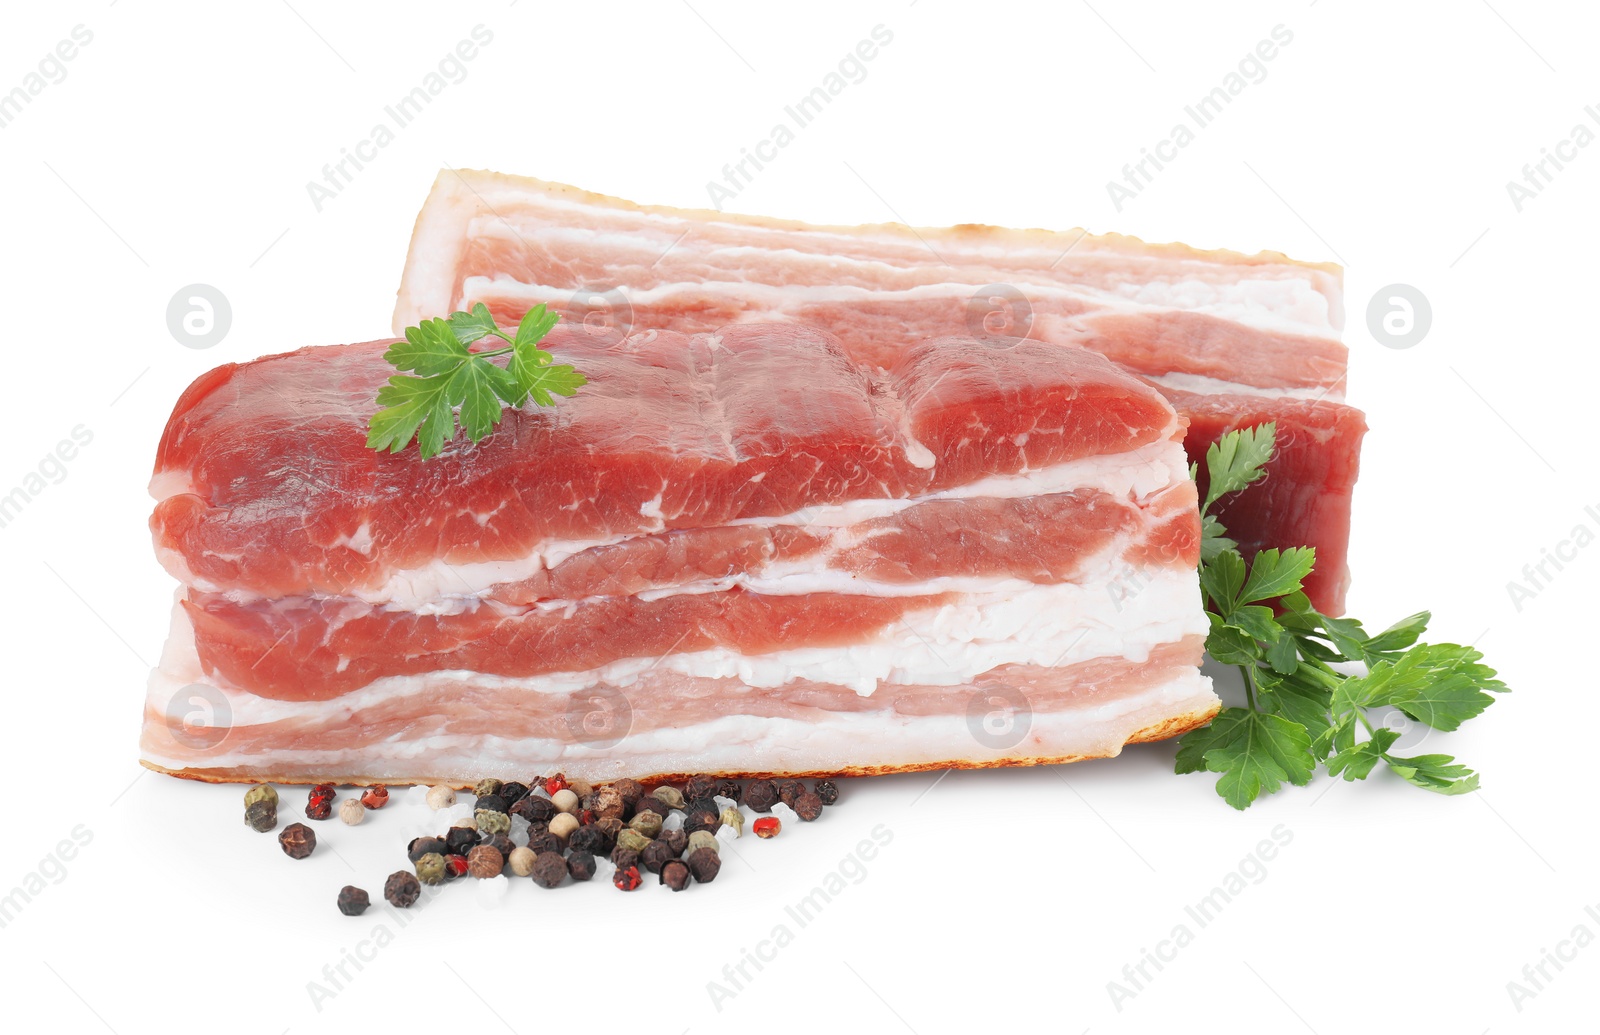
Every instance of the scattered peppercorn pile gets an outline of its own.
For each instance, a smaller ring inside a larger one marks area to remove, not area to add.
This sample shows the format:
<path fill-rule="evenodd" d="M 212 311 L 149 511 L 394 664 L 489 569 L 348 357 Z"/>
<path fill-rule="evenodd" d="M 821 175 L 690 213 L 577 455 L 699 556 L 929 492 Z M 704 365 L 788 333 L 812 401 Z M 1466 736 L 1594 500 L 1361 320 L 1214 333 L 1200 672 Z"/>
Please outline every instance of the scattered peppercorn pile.
<path fill-rule="evenodd" d="M 838 801 L 838 786 L 826 779 L 809 788 L 797 779 L 741 781 L 707 776 L 692 776 L 683 786 L 661 785 L 649 791 L 633 779 L 595 786 L 557 774 L 530 785 L 485 778 L 474 787 L 473 815 L 461 818 L 442 835 L 414 837 L 405 849 L 413 870 L 397 870 L 384 881 L 383 896 L 394 907 L 409 908 L 421 895 L 422 885 L 442 885 L 462 878 L 527 877 L 544 889 L 595 878 L 605 858 L 612 865 L 611 883 L 623 892 L 639 889 L 647 872 L 674 892 L 713 881 L 720 871 L 720 840 L 742 837 L 745 819 L 740 803 L 755 813 L 785 812 L 809 823 Z M 277 827 L 278 792 L 270 785 L 256 785 L 245 794 L 245 821 L 256 831 L 269 832 Z M 389 802 L 388 789 L 380 783 L 338 803 L 339 818 L 352 827 Z M 308 858 L 317 846 L 316 834 L 298 821 L 284 828 L 278 838 L 284 853 L 294 859 Z M 331 818 L 339 791 L 331 784 L 317 784 L 309 793 L 304 815 L 317 822 Z M 367 891 L 347 885 L 338 892 L 337 906 L 344 915 L 360 915 L 370 904 Z M 426 804 L 436 812 L 456 805 L 456 790 L 443 784 L 426 790 Z M 758 837 L 770 840 L 782 831 L 781 815 L 762 815 L 751 824 Z"/>

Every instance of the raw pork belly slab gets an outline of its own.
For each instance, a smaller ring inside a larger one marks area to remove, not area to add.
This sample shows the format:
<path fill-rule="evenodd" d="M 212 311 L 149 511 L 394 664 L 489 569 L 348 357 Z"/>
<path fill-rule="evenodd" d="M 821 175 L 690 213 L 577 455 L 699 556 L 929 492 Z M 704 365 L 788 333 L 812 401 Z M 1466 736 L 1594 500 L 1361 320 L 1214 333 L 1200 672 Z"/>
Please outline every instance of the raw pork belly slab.
<path fill-rule="evenodd" d="M 1158 387 L 1192 421 L 1186 449 L 1198 461 L 1215 438 L 1233 427 L 1275 419 L 1281 452 L 1272 469 L 1273 492 L 1254 491 L 1230 506 L 1229 530 L 1248 554 L 1264 546 L 1316 546 L 1319 564 L 1306 590 L 1325 612 L 1343 613 L 1351 497 L 1365 425 L 1360 412 L 1342 403 L 1348 355 L 1338 339 L 1343 317 L 1339 268 L 1293 262 L 1278 253 L 1242 254 L 1145 243 L 1131 237 L 965 225 L 942 229 L 914 229 L 899 225 L 831 227 L 717 212 L 642 206 L 558 184 L 477 171 L 442 172 L 418 219 L 395 313 L 395 330 L 483 301 L 507 325 L 541 301 L 571 320 L 621 333 L 648 329 L 707 332 L 730 322 L 796 320 L 827 329 L 862 363 L 888 370 L 906 347 L 936 336 L 976 334 L 1022 336 L 1094 349 Z"/>
<path fill-rule="evenodd" d="M 371 451 L 363 444 L 389 342 L 304 349 L 206 373 L 179 400 L 157 453 L 152 524 L 158 557 L 181 584 L 165 655 L 150 681 L 142 745 L 147 766 L 214 780 L 453 782 L 561 771 L 591 780 L 692 774 L 832 774 L 1035 763 L 1115 755 L 1125 743 L 1174 735 L 1207 721 L 1219 705 L 1199 667 L 1206 628 L 1197 586 L 1198 515 L 1182 447 L 1185 421 L 1159 392 L 1092 352 L 1030 340 L 946 336 L 905 346 L 886 369 L 859 360 L 831 333 L 797 323 L 743 323 L 700 335 L 654 330 L 623 339 L 560 325 L 546 340 L 553 354 L 584 372 L 590 384 L 552 409 L 514 411 L 479 445 L 458 438 L 436 459 Z M 198 706 L 223 719 L 202 730 L 182 722 Z"/>

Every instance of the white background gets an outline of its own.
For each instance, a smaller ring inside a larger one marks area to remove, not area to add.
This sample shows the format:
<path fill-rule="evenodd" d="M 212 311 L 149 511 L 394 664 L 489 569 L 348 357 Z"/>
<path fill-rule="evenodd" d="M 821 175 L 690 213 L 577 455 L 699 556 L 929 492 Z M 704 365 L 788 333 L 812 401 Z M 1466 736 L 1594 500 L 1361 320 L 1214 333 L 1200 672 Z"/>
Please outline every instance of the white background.
<path fill-rule="evenodd" d="M 0 931 L 0 983 L 9 1024 L 123 1032 L 414 1030 L 968 1031 L 1027 1021 L 1048 1032 L 1567 1032 L 1592 1026 L 1600 949 L 1589 945 L 1517 1010 L 1506 986 L 1581 925 L 1600 936 L 1591 750 L 1599 714 L 1590 659 L 1600 547 L 1585 550 L 1518 611 L 1506 585 L 1581 524 L 1600 530 L 1600 489 L 1592 465 L 1598 146 L 1589 146 L 1518 212 L 1505 187 L 1600 105 L 1592 52 L 1598 19 L 1580 4 L 1309 2 L 809 5 L 462 3 L 272 3 L 9 4 L 0 36 L 0 92 L 16 85 L 79 24 L 94 38 L 0 135 L 6 314 L 3 493 L 18 485 L 80 423 L 94 439 L 0 535 L 5 577 L 7 697 L 0 894 L 42 867 L 55 879 Z M 397 816 L 316 828 L 333 849 L 296 864 L 240 823 L 240 792 L 138 774 L 136 740 L 146 667 L 159 653 L 172 584 L 150 554 L 145 486 L 157 437 L 179 391 L 209 366 L 280 350 L 385 336 L 412 218 L 442 165 L 532 174 L 644 202 L 704 206 L 707 187 L 880 23 L 894 38 L 851 86 L 728 208 L 831 222 L 989 223 L 1118 232 L 1347 264 L 1351 399 L 1371 417 L 1356 508 L 1351 612 L 1376 626 L 1429 606 L 1436 638 L 1479 643 L 1515 691 L 1460 733 L 1427 740 L 1484 771 L 1483 792 L 1447 800 L 1381 775 L 1359 786 L 1318 779 L 1236 814 L 1214 795 L 1212 776 L 1172 776 L 1170 743 L 1063 769 L 908 776 L 849 784 L 838 810 L 771 843 L 746 839 L 717 884 L 682 895 L 518 883 L 493 911 L 456 885 L 399 924 L 385 908 L 348 920 L 332 908 L 340 884 L 378 887 L 403 861 Z M 1294 41 L 1142 194 L 1115 210 L 1105 188 L 1281 23 Z M 318 213 L 305 190 L 480 23 L 494 38 L 454 84 Z M 1426 340 L 1404 352 L 1377 345 L 1363 315 L 1375 290 L 1399 281 L 1424 291 L 1435 315 Z M 167 300 L 193 282 L 218 286 L 234 310 L 227 338 L 206 352 L 182 347 L 166 330 Z M 802 931 L 784 914 L 880 823 L 894 836 L 855 883 Z M 1293 839 L 1204 930 L 1186 913 L 1278 827 Z M 719 1013 L 705 987 L 784 922 L 794 941 Z M 1182 923 L 1195 939 L 1119 1010 L 1106 987 Z M 329 1000 L 307 988 L 383 926 L 393 937 Z M 61 871 L 45 857 L 79 824 L 92 839 Z"/>

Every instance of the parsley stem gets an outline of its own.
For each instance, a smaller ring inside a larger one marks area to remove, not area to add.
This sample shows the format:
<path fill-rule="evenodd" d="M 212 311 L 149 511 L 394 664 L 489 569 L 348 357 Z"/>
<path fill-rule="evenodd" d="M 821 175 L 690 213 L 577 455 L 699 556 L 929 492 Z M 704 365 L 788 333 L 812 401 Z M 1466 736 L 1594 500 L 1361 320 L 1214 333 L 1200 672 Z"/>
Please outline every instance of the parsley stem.
<path fill-rule="evenodd" d="M 1252 711 L 1257 710 L 1255 698 L 1256 679 L 1254 665 L 1241 665 L 1240 668 L 1245 676 L 1248 708 Z"/>

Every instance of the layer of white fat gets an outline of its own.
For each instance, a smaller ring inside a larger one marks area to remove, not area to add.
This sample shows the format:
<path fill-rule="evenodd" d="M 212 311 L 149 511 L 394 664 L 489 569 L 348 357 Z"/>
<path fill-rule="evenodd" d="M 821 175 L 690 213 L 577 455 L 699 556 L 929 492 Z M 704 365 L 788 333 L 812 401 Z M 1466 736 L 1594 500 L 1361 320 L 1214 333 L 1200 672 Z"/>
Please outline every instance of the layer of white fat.
<path fill-rule="evenodd" d="M 1324 400 L 1338 402 L 1344 400 L 1343 379 L 1330 387 L 1278 388 L 1256 386 L 1185 373 L 1169 373 L 1157 376 L 1145 376 L 1146 380 L 1171 389 L 1203 395 L 1224 394 L 1246 395 L 1271 399 L 1291 399 L 1315 402 Z"/>
<path fill-rule="evenodd" d="M 1243 275 L 1230 281 L 1162 280 L 1119 284 L 1115 288 L 1033 281 L 1019 272 L 1008 285 L 1036 303 L 1057 300 L 1076 308 L 1087 303 L 1097 314 L 1181 311 L 1200 313 L 1264 331 L 1338 340 L 1338 333 L 1327 296 L 1305 279 Z M 781 319 L 805 307 L 829 304 L 889 304 L 971 298 L 984 278 L 976 273 L 967 279 L 895 289 L 868 288 L 836 283 L 771 285 L 742 280 L 671 281 L 648 288 L 628 288 L 628 302 L 638 308 L 666 307 L 681 296 L 730 298 L 742 303 L 741 321 Z M 464 277 L 459 306 L 506 301 L 528 308 L 541 302 L 564 301 L 572 296 L 571 289 L 528 283 L 506 275 Z M 828 268 L 852 264 L 869 267 L 883 264 L 828 256 Z"/>
<path fill-rule="evenodd" d="M 954 488 L 917 497 L 861 499 L 839 504 L 811 507 L 776 517 L 739 519 L 730 524 L 758 526 L 846 527 L 871 519 L 890 516 L 927 501 L 992 498 L 1014 499 L 1079 490 L 1099 490 L 1115 496 L 1143 499 L 1188 478 L 1187 460 L 1180 443 L 1166 437 L 1132 451 L 1092 457 L 1014 475 L 992 476 Z M 377 606 L 426 614 L 456 613 L 474 605 L 499 585 L 524 581 L 586 550 L 626 542 L 635 535 L 592 540 L 551 540 L 539 544 L 523 557 L 463 564 L 436 560 L 420 568 L 396 570 L 382 584 L 370 588 L 352 587 L 345 595 Z M 259 599 L 259 595 L 236 589 L 227 596 L 245 603 Z M 658 529 L 665 529 L 657 501 L 653 513 L 647 502 L 645 516 L 657 518 Z M 360 529 L 348 534 L 354 540 Z"/>
<path fill-rule="evenodd" d="M 632 733 L 606 748 L 549 739 L 440 734 L 423 724 L 410 736 L 350 750 L 251 750 L 252 736 L 243 728 L 234 751 L 225 736 L 215 749 L 180 758 L 153 750 L 155 742 L 171 745 L 171 737 L 147 738 L 142 757 L 169 769 L 252 769 L 279 777 L 325 778 L 341 775 L 396 783 L 435 782 L 471 783 L 486 776 L 509 780 L 559 770 L 590 782 L 661 773 L 706 772 L 840 772 L 860 767 L 1115 756 L 1132 735 L 1172 720 L 1202 715 L 1218 703 L 1210 679 L 1188 669 L 1171 680 L 1126 697 L 1100 704 L 1075 703 L 1054 711 L 1005 710 L 985 701 L 976 719 L 969 712 L 911 717 L 881 712 L 821 713 L 804 718 L 725 716 L 704 723 Z"/>
<path fill-rule="evenodd" d="M 276 701 L 222 686 L 202 672 L 186 613 L 177 607 L 167 649 L 150 682 L 152 705 L 159 705 L 188 683 L 209 683 L 226 697 L 236 722 L 248 724 L 304 717 L 333 718 L 407 696 L 471 687 L 528 694 L 568 693 L 605 685 L 624 690 L 651 676 L 672 673 L 701 678 L 728 678 L 756 688 L 776 688 L 800 680 L 848 687 L 865 698 L 886 685 L 961 686 L 996 667 L 1013 664 L 1058 667 L 1105 657 L 1143 664 L 1156 647 L 1208 632 L 1194 571 L 1174 568 L 1130 569 L 1113 562 L 1082 582 L 1035 586 L 1009 592 L 969 594 L 941 606 L 910 611 L 885 629 L 848 646 L 800 648 L 748 655 L 722 648 L 620 660 L 597 668 L 520 678 L 457 670 L 380 678 L 357 690 L 323 702 Z"/>

